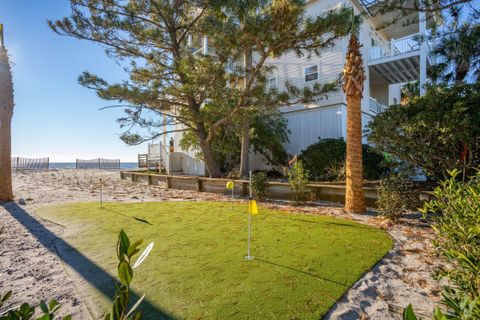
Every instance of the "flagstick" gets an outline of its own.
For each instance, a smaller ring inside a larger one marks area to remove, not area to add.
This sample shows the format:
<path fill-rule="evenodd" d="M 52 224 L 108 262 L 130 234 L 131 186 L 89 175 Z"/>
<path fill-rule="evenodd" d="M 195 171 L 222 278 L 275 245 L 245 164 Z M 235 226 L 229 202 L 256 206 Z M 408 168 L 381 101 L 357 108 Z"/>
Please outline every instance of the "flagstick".
<path fill-rule="evenodd" d="M 247 256 L 244 258 L 247 260 L 253 260 L 254 257 L 250 255 L 250 251 L 251 233 L 251 214 L 249 209 L 248 216 L 248 247 Z M 253 198 L 252 193 L 252 171 L 250 171 L 249 174 L 249 181 L 250 179 L 249 188 L 249 200 L 250 202 Z"/>
<path fill-rule="evenodd" d="M 100 208 L 103 208 L 103 182 L 101 178 L 100 181 Z"/>
<path fill-rule="evenodd" d="M 233 207 L 234 195 L 234 188 L 232 188 L 231 191 L 231 197 L 232 195 L 231 202 L 231 211 L 233 211 Z"/>

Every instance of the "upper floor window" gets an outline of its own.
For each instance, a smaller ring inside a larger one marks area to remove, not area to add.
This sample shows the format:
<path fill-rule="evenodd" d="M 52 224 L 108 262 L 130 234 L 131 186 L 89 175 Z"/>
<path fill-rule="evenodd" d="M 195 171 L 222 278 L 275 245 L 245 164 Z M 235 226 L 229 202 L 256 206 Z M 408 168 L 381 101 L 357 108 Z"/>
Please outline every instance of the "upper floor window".
<path fill-rule="evenodd" d="M 305 68 L 305 82 L 308 82 L 318 80 L 318 65 L 313 65 L 315 66 L 312 66 Z"/>
<path fill-rule="evenodd" d="M 276 77 L 272 77 L 272 78 L 267 79 L 267 89 L 269 90 L 276 89 L 277 87 L 277 79 Z"/>

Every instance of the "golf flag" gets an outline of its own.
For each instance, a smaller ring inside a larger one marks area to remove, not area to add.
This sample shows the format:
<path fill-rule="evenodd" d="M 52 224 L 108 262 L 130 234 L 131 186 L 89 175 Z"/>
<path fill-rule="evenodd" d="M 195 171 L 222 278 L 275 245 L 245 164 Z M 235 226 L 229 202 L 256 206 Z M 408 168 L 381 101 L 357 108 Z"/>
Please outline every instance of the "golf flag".
<path fill-rule="evenodd" d="M 227 189 L 234 189 L 234 183 L 233 181 L 229 181 L 228 183 L 227 181 L 226 188 Z"/>
<path fill-rule="evenodd" d="M 249 212 L 251 215 L 255 215 L 258 214 L 258 210 L 257 205 L 255 200 L 249 200 Z"/>

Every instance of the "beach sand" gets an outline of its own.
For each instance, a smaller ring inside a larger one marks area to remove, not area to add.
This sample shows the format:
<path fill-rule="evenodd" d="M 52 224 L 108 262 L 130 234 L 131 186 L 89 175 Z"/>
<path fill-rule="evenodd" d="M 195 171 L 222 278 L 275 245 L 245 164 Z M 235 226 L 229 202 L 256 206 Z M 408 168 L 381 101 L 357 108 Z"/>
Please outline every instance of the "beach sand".
<path fill-rule="evenodd" d="M 40 300 L 57 299 L 62 305 L 60 315 L 72 314 L 75 319 L 87 319 L 98 318 L 101 314 L 86 294 L 86 283 L 72 267 L 59 257 L 59 247 L 64 245 L 61 239 L 64 230 L 62 226 L 35 216 L 35 209 L 43 206 L 68 202 L 99 201 L 99 179 L 104 180 L 103 201 L 116 202 L 203 200 L 225 200 L 223 195 L 180 190 L 166 189 L 164 185 L 152 186 L 121 180 L 118 172 L 94 170 L 58 170 L 40 172 L 14 173 L 14 191 L 17 201 L 0 207 L 0 223 L 4 228 L 2 236 L 5 240 L 0 246 L 0 294 L 13 289 L 14 295 L 0 313 L 25 301 L 35 304 Z M 430 319 L 434 307 L 439 299 L 440 285 L 430 277 L 434 267 L 440 261 L 432 256 L 430 242 L 433 234 L 428 225 L 420 221 L 418 215 L 409 215 L 393 226 L 373 213 L 365 215 L 350 215 L 343 213 L 338 204 L 324 203 L 314 206 L 292 206 L 287 202 L 270 202 L 262 205 L 281 210 L 313 214 L 323 214 L 339 216 L 386 229 L 394 240 L 394 248 L 352 287 L 327 315 L 325 319 L 400 319 L 404 307 L 411 303 L 419 316 Z"/>

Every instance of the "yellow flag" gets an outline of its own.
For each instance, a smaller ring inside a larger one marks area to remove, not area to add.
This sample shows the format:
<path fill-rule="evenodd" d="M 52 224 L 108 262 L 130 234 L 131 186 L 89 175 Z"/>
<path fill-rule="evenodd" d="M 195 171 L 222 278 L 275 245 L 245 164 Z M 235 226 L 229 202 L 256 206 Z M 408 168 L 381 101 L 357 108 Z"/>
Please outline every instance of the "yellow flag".
<path fill-rule="evenodd" d="M 228 183 L 227 181 L 226 188 L 229 189 L 234 189 L 234 183 L 233 181 L 229 181 Z"/>
<path fill-rule="evenodd" d="M 249 212 L 251 215 L 255 215 L 258 214 L 258 210 L 257 205 L 255 200 L 250 200 L 249 203 Z"/>

